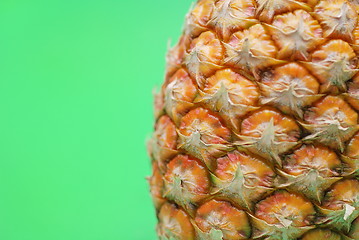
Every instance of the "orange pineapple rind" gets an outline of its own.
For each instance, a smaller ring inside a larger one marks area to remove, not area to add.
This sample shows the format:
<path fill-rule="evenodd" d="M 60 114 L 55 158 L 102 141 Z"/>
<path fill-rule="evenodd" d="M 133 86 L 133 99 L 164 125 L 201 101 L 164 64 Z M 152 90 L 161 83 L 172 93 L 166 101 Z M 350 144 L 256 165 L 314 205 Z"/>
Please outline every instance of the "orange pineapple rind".
<path fill-rule="evenodd" d="M 359 147 L 358 149 L 359 143 L 359 133 L 358 131 L 349 142 L 346 148 L 346 156 L 357 159 L 359 159 Z"/>
<path fill-rule="evenodd" d="M 349 175 L 358 176 L 359 174 L 359 147 L 358 149 L 359 143 L 359 132 L 357 132 L 351 139 L 346 146 L 345 153 L 341 156 L 343 160 L 347 166 L 345 174 Z"/>
<path fill-rule="evenodd" d="M 356 55 L 354 51 L 348 43 L 341 40 L 330 40 L 330 41 L 321 46 L 320 49 L 316 50 L 312 55 L 312 62 L 301 62 L 304 66 L 308 68 L 312 73 L 312 74 L 318 78 L 322 85 L 322 92 L 331 92 L 346 91 L 347 87 L 346 82 L 349 80 L 359 71 L 356 60 Z"/>
<path fill-rule="evenodd" d="M 178 155 L 171 161 L 168 164 L 166 173 L 164 175 L 164 184 L 163 197 L 165 197 L 172 200 L 185 209 L 191 211 L 192 206 L 207 196 L 210 190 L 211 185 L 208 173 L 204 167 L 199 164 L 196 160 L 185 155 Z"/>
<path fill-rule="evenodd" d="M 348 83 L 349 87 L 348 92 L 344 93 L 343 94 L 345 98 L 348 102 L 355 110 L 359 111 L 359 74 L 357 74 L 352 78 L 352 82 Z"/>
<path fill-rule="evenodd" d="M 165 169 L 165 166 L 168 161 L 177 154 L 177 142 L 178 136 L 175 125 L 169 117 L 164 115 L 159 118 L 156 124 L 154 133 L 152 138 L 149 142 L 150 148 L 154 159 L 156 159 L 161 170 Z"/>
<path fill-rule="evenodd" d="M 314 229 L 308 232 L 303 236 L 302 240 L 343 240 L 342 236 L 339 234 L 328 229 L 323 229 L 317 228 L 319 229 Z"/>
<path fill-rule="evenodd" d="M 195 234 L 194 229 L 190 221 L 189 217 L 183 210 L 179 209 L 174 205 L 169 203 L 165 203 L 162 207 L 158 215 L 159 222 L 157 226 L 157 232 L 161 240 L 162 239 L 166 239 L 187 240 L 195 240 Z"/>
<path fill-rule="evenodd" d="M 303 116 L 303 108 L 311 104 L 324 95 L 319 94 L 319 84 L 315 78 L 303 67 L 296 63 L 289 63 L 282 66 L 274 68 L 272 71 L 269 71 L 262 75 L 263 76 L 259 84 L 261 88 L 262 95 L 260 103 L 265 104 L 269 104 L 277 107 L 285 113 L 292 114 L 301 117 Z"/>
<path fill-rule="evenodd" d="M 177 137 L 176 128 L 174 124 L 170 118 L 168 116 L 164 115 L 165 116 L 161 116 L 156 124 L 155 131 L 155 133 L 158 145 L 162 146 L 163 147 L 172 149 L 176 149 L 177 143 Z"/>
<path fill-rule="evenodd" d="M 354 86 L 354 84 L 352 84 L 349 89 L 348 92 L 349 93 L 344 96 L 346 96 L 348 101 L 355 110 L 359 111 L 359 84 L 358 86 Z"/>
<path fill-rule="evenodd" d="M 255 11 L 255 7 L 252 0 L 244 0 L 240 1 L 232 0 L 217 0 L 215 6 L 212 17 L 207 24 L 208 26 L 212 27 L 219 36 L 226 40 L 233 32 L 239 29 L 247 28 L 252 25 L 258 22 L 254 17 Z"/>
<path fill-rule="evenodd" d="M 322 31 L 318 22 L 307 12 L 303 10 L 296 10 L 296 11 L 287 13 L 280 15 L 275 16 L 272 25 L 266 24 L 272 35 L 274 40 L 279 47 L 278 58 L 282 59 L 301 60 L 305 61 L 310 59 L 309 52 L 316 48 L 320 44 L 324 42 Z"/>
<path fill-rule="evenodd" d="M 229 69 L 218 70 L 214 75 L 207 79 L 207 83 L 203 91 L 199 90 L 199 95 L 195 101 L 197 103 L 202 103 L 215 112 L 219 112 L 224 120 L 234 128 L 238 130 L 239 124 L 238 119 L 250 111 L 256 110 L 255 104 L 257 103 L 259 96 L 259 92 L 258 88 L 254 83 Z"/>
<path fill-rule="evenodd" d="M 240 141 L 235 143 L 238 148 L 245 148 L 256 154 L 272 159 L 277 165 L 281 166 L 282 164 L 279 155 L 287 151 L 291 148 L 298 144 L 299 134 L 299 128 L 294 120 L 272 109 L 263 109 L 253 113 L 242 121 L 240 136 L 239 134 Z"/>
<path fill-rule="evenodd" d="M 251 216 L 254 227 L 256 230 L 253 238 L 255 239 L 259 238 L 270 239 L 296 239 L 308 231 L 314 228 L 313 219 L 316 212 L 313 205 L 308 201 L 299 195 L 283 191 L 279 191 L 261 201 L 257 204 L 255 214 Z"/>
<path fill-rule="evenodd" d="M 320 22 L 323 27 L 325 37 L 340 38 L 346 41 L 352 42 L 354 39 L 352 32 L 355 29 L 358 18 L 358 14 L 354 6 L 346 0 L 321 0 L 316 6 L 314 10 L 315 16 Z"/>
<path fill-rule="evenodd" d="M 309 11 L 312 9 L 306 4 L 300 1 L 292 0 L 256 0 L 258 6 L 256 11 L 257 17 L 258 15 L 259 20 L 269 23 L 271 22 L 274 16 L 274 15 L 283 13 L 288 11 L 292 11 L 296 9 L 303 9 Z"/>
<path fill-rule="evenodd" d="M 342 153 L 344 150 L 344 143 L 351 138 L 352 135 L 359 129 L 359 125 L 357 123 L 358 119 L 358 115 L 342 98 L 335 96 L 326 96 L 326 97 L 315 103 L 310 109 L 306 111 L 304 118 L 307 123 L 302 123 L 302 126 L 312 133 L 310 135 L 304 138 L 304 141 L 312 141 L 314 140 L 329 146 L 335 149 L 339 149 Z"/>
<path fill-rule="evenodd" d="M 225 153 L 233 148 L 229 143 L 231 137 L 231 133 L 229 129 L 223 126 L 219 118 L 216 116 L 210 113 L 210 111 L 203 108 L 197 108 L 192 110 L 182 118 L 182 122 L 178 131 L 179 137 L 179 143 L 178 148 L 186 151 L 190 154 L 202 160 L 210 170 L 213 168 L 213 162 L 214 158 L 225 154 Z"/>
<path fill-rule="evenodd" d="M 165 101 L 164 108 L 166 112 L 177 125 L 185 112 L 193 106 L 193 101 L 197 94 L 197 89 L 193 83 L 191 78 L 190 78 L 188 73 L 184 69 L 180 69 L 172 76 L 167 85 L 163 85 L 165 86 L 163 90 L 165 94 L 164 95 Z"/>
<path fill-rule="evenodd" d="M 260 71 L 261 70 L 267 67 L 284 63 L 286 62 L 282 60 L 274 59 L 277 52 L 277 49 L 270 37 L 266 32 L 262 25 L 257 24 L 247 29 L 233 34 L 231 38 L 228 43 L 223 43 L 226 52 L 224 61 L 226 65 L 240 69 L 244 72 L 249 76 L 252 74 L 258 80 Z"/>
<path fill-rule="evenodd" d="M 196 81 L 198 86 L 202 87 L 204 82 L 204 78 L 209 76 L 218 69 L 223 68 L 219 65 L 223 57 L 223 48 L 221 42 L 211 31 L 201 33 L 199 37 L 193 40 L 187 53 L 185 54 L 183 64 L 187 69 L 191 77 L 193 77 Z"/>
<path fill-rule="evenodd" d="M 188 47 L 191 41 L 190 36 L 186 34 L 182 35 L 178 43 L 173 47 L 168 47 L 168 51 L 166 55 L 166 68 L 165 81 L 168 81 L 171 76 L 180 68 L 181 68 L 183 60 L 186 54 L 186 50 Z"/>
<path fill-rule="evenodd" d="M 249 46 L 252 53 L 257 56 L 264 56 L 274 58 L 276 57 L 278 50 L 271 37 L 267 32 L 263 25 L 258 23 L 252 26 L 247 29 L 244 29 L 240 31 L 235 32 L 229 39 L 228 44 L 238 50 L 242 49 L 246 38 L 248 40 Z"/>
<path fill-rule="evenodd" d="M 242 210 L 237 209 L 228 202 L 213 199 L 200 206 L 196 212 L 195 223 L 194 225 L 197 226 L 197 232 L 199 239 L 220 239 L 233 240 L 248 239 L 251 233 L 251 229 L 248 217 L 246 213 Z"/>
<path fill-rule="evenodd" d="M 359 50 L 359 25 L 357 24 L 353 32 L 354 41 L 353 44 L 351 44 L 354 50 L 357 51 Z M 359 4 L 356 5 L 359 7 Z M 354 0 L 352 1 L 356 1 L 358 0 Z M 359 8 L 358 9 L 359 11 Z"/>
<path fill-rule="evenodd" d="M 320 225 L 330 227 L 333 229 L 347 233 L 350 231 L 351 225 L 354 220 L 359 216 L 359 181 L 354 179 L 344 179 L 333 184 L 326 194 L 322 205 L 317 207 L 324 216 L 320 219 L 317 220 L 317 224 L 322 224 Z"/>
<path fill-rule="evenodd" d="M 300 192 L 309 199 L 318 203 L 322 201 L 324 191 L 330 187 L 335 182 L 341 179 L 340 175 L 342 167 L 342 164 L 337 155 L 329 149 L 321 146 L 305 145 L 294 151 L 294 154 L 288 156 L 283 163 L 283 170 L 277 170 L 282 177 L 277 184 L 277 188 L 286 188 L 296 192 Z"/>
<path fill-rule="evenodd" d="M 162 175 L 159 168 L 157 163 L 155 162 L 153 162 L 152 166 L 153 172 L 152 176 L 148 178 L 148 179 L 150 186 L 150 192 L 156 209 L 160 209 L 161 205 L 166 202 L 166 199 L 162 197 L 163 193 L 163 182 Z"/>
<path fill-rule="evenodd" d="M 273 182 L 275 174 L 272 169 L 259 159 L 237 151 L 229 152 L 226 156 L 217 159 L 217 166 L 215 171 L 212 175 L 212 181 L 214 186 L 212 194 L 229 199 L 245 209 L 252 211 L 254 202 L 258 200 L 265 194 L 271 193 L 273 190 Z"/>
<path fill-rule="evenodd" d="M 211 18 L 214 7 L 214 4 L 215 0 L 202 0 L 204 1 L 199 1 L 197 5 L 193 6 L 195 7 L 190 11 L 186 17 L 186 25 L 185 32 L 192 37 L 192 38 L 197 37 L 203 32 L 207 31 L 208 30 L 207 25 L 208 22 Z"/>

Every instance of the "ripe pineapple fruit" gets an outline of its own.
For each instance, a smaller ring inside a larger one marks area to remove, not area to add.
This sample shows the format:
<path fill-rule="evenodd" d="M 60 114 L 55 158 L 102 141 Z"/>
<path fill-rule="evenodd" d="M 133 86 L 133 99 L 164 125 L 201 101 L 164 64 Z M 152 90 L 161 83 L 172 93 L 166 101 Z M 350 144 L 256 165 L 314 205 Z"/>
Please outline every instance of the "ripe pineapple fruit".
<path fill-rule="evenodd" d="M 358 122 L 359 100 L 359 78 L 358 67 L 359 45 L 359 0 L 199 0 L 188 15 L 184 31 L 179 43 L 168 53 L 165 81 L 160 91 L 155 97 L 156 130 L 149 144 L 149 152 L 152 159 L 153 173 L 149 180 L 158 218 L 157 232 L 160 240 L 227 240 L 250 239 L 281 240 L 342 240 L 359 239 L 359 127 Z"/>

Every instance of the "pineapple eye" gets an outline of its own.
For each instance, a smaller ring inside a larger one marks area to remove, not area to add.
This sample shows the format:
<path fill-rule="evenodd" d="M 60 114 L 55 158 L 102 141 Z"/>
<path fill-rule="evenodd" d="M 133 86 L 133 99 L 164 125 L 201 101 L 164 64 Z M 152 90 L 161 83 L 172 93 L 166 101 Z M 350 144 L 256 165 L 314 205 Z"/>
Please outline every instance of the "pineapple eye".
<path fill-rule="evenodd" d="M 281 184 L 287 188 L 296 192 L 300 192 L 309 199 L 318 203 L 322 202 L 324 193 L 330 185 L 341 179 L 340 176 L 343 166 L 335 152 L 323 146 L 305 145 L 296 150 L 291 155 L 287 156 L 283 162 L 283 177 Z"/>
<path fill-rule="evenodd" d="M 251 209 L 253 208 L 253 203 L 267 193 L 271 191 L 274 186 L 274 182 L 275 174 L 271 168 L 261 160 L 257 158 L 238 151 L 234 151 L 227 154 L 227 155 L 216 160 L 216 169 L 213 173 L 217 176 L 213 176 L 214 182 L 214 188 L 217 195 L 221 197 L 232 199 L 235 203 L 244 208 Z"/>
<path fill-rule="evenodd" d="M 164 169 L 167 162 L 176 155 L 177 151 L 177 142 L 178 136 L 175 125 L 169 117 L 163 114 L 158 120 L 155 126 L 155 131 L 152 138 L 149 142 L 148 147 L 150 154 L 153 159 L 157 161 L 159 168 Z"/>
<path fill-rule="evenodd" d="M 175 149 L 177 144 L 177 137 L 176 128 L 171 119 L 167 116 L 162 116 L 159 120 L 156 125 L 156 129 L 155 134 L 157 141 L 160 146 L 172 149 Z"/>
<path fill-rule="evenodd" d="M 171 118 L 177 124 L 179 123 L 180 119 L 193 105 L 193 101 L 197 93 L 197 89 L 189 75 L 184 69 L 180 69 L 163 85 L 162 90 L 164 97 L 165 102 L 164 103 L 164 110 Z"/>
<path fill-rule="evenodd" d="M 325 147 L 317 147 L 310 145 L 304 145 L 299 149 L 294 152 L 292 156 L 291 156 L 285 161 L 283 169 L 288 173 L 297 176 L 301 174 L 306 174 L 312 170 L 317 170 L 319 174 L 323 177 L 330 177 L 337 176 L 340 174 L 335 170 L 341 167 L 341 163 L 335 152 Z"/>
<path fill-rule="evenodd" d="M 294 120 L 272 109 L 264 109 L 254 113 L 248 117 L 244 119 L 241 125 L 241 131 L 240 140 L 236 144 L 240 147 L 246 148 L 250 151 L 263 157 L 271 159 L 276 164 L 280 166 L 282 165 L 279 155 L 287 151 L 294 146 L 299 138 L 300 129 Z"/>
<path fill-rule="evenodd" d="M 242 128 L 241 133 L 246 136 L 250 136 L 259 137 L 263 136 L 263 132 L 268 128 L 270 124 L 273 124 L 273 131 L 274 136 L 273 137 L 280 141 L 296 141 L 298 137 L 292 138 L 289 134 L 292 132 L 298 132 L 299 128 L 293 120 L 273 110 L 265 109 L 267 110 L 262 110 L 257 112 L 253 114 L 247 118 L 242 122 Z"/>
<path fill-rule="evenodd" d="M 320 98 L 319 91 L 319 84 L 315 78 L 303 67 L 296 63 L 291 63 L 272 69 L 269 74 L 266 74 L 262 77 L 260 86 L 262 91 L 261 103 L 279 107 L 283 112 L 295 115 L 301 117 L 303 116 L 303 108 L 311 104 L 316 100 Z"/>
<path fill-rule="evenodd" d="M 177 70 L 181 68 L 182 64 L 182 62 L 186 53 L 186 49 L 188 48 L 191 39 L 189 35 L 185 34 L 181 36 L 179 41 L 178 42 L 173 48 L 169 49 L 168 53 L 166 55 L 166 65 L 165 81 L 167 82 L 173 75 Z"/>
<path fill-rule="evenodd" d="M 159 236 L 165 239 L 191 240 L 194 240 L 195 234 L 194 229 L 191 223 L 187 214 L 183 211 L 179 209 L 174 205 L 169 203 L 165 203 L 161 208 L 158 217 L 159 221 L 157 229 Z"/>
<path fill-rule="evenodd" d="M 358 159 L 359 157 L 359 150 L 358 145 L 359 147 L 359 131 L 350 141 L 348 145 L 347 146 L 346 151 L 346 155 L 352 158 Z"/>
<path fill-rule="evenodd" d="M 353 135 L 358 129 L 357 120 L 358 122 L 358 115 L 342 98 L 334 96 L 328 96 L 317 102 L 308 110 L 304 116 L 304 119 L 310 124 L 318 126 L 315 128 L 310 127 L 310 125 L 303 125 L 313 134 L 306 137 L 305 139 L 311 141 L 315 134 L 317 139 L 319 135 L 320 137 L 318 141 L 333 148 L 338 148 L 342 153 L 344 150 L 344 142 L 350 139 Z"/>
<path fill-rule="evenodd" d="M 261 55 L 271 57 L 275 57 L 276 55 L 277 49 L 274 43 L 265 29 L 263 25 L 259 24 L 255 24 L 249 28 L 237 32 L 233 34 L 229 40 L 229 45 L 233 47 L 237 50 L 243 49 L 243 44 L 247 41 L 249 42 L 249 46 L 254 55 Z"/>
<path fill-rule="evenodd" d="M 346 179 L 337 182 L 330 187 L 327 192 L 324 199 L 321 210 L 325 215 L 324 219 L 328 226 L 340 231 L 349 232 L 353 221 L 359 216 L 359 209 L 358 205 L 359 199 L 359 181 L 354 179 Z"/>
<path fill-rule="evenodd" d="M 346 99 L 351 106 L 357 111 L 359 111 L 359 74 L 358 74 L 354 76 L 351 83 L 349 83 L 348 95 L 347 93 L 346 98 Z"/>
<path fill-rule="evenodd" d="M 259 96 L 259 91 L 256 84 L 230 69 L 218 70 L 214 75 L 207 79 L 206 83 L 203 90 L 200 90 L 195 102 L 203 104 L 211 110 L 220 114 L 224 121 L 235 129 L 239 129 L 239 119 L 247 113 L 255 109 Z"/>
<path fill-rule="evenodd" d="M 260 70 L 267 68 L 271 66 L 283 63 L 283 61 L 277 60 L 275 58 L 277 51 L 277 49 L 272 40 L 270 36 L 261 24 L 257 24 L 252 26 L 247 30 L 240 31 L 233 34 L 230 39 L 228 44 L 224 44 L 226 51 L 226 57 L 224 60 L 225 64 L 229 66 L 234 68 L 238 68 L 245 72 L 254 76 L 254 78 L 259 78 Z"/>
<path fill-rule="evenodd" d="M 233 240 L 242 239 L 248 239 L 251 233 L 250 225 L 249 220 L 245 212 L 234 207 L 229 203 L 224 201 L 210 200 L 202 205 L 197 211 L 195 221 L 200 231 L 200 234 L 204 236 L 210 236 L 215 230 L 220 231 L 223 236 L 223 239 Z"/>
<path fill-rule="evenodd" d="M 300 1 L 296 1 L 292 0 L 291 1 L 285 0 L 256 0 L 258 6 L 257 9 L 257 15 L 260 20 L 266 22 L 266 23 L 270 23 L 275 15 L 283 13 L 283 12 L 292 11 L 296 9 L 301 9 L 310 10 L 310 7 Z"/>
<path fill-rule="evenodd" d="M 258 21 L 254 17 L 254 5 L 252 0 L 243 0 L 239 1 L 233 0 L 219 0 L 221 1 L 216 1 L 215 6 L 212 17 L 208 23 L 208 26 L 212 27 L 218 35 L 222 37 L 225 40 L 227 40 L 233 31 L 234 32 L 236 30 L 246 28 Z M 238 19 L 242 19 L 242 21 L 238 21 Z"/>
<path fill-rule="evenodd" d="M 321 84 L 321 92 L 330 92 L 337 93 L 340 91 L 346 91 L 347 87 L 346 83 L 358 72 L 357 67 L 351 64 L 356 57 L 356 55 L 352 47 L 346 42 L 342 40 L 331 40 L 322 46 L 312 54 L 312 62 L 303 62 L 304 66 L 308 68 L 315 77 L 317 77 Z"/>
<path fill-rule="evenodd" d="M 305 226 L 311 224 L 307 221 L 316 213 L 312 204 L 301 197 L 295 194 L 289 193 L 284 191 L 282 192 L 278 192 L 271 196 L 263 200 L 256 205 L 256 209 L 255 216 L 265 221 L 270 224 L 277 224 L 281 226 L 285 227 L 286 224 L 285 219 L 289 220 L 288 224 L 292 226 Z M 295 216 L 295 218 L 292 217 Z"/>
<path fill-rule="evenodd" d="M 206 26 L 211 17 L 213 10 L 214 6 L 213 4 L 213 0 L 205 0 L 198 2 L 198 3 L 191 12 L 187 15 L 186 28 L 186 32 L 193 37 L 196 37 L 201 33 L 206 30 Z"/>
<path fill-rule="evenodd" d="M 323 206 L 333 210 L 337 210 L 345 208 L 345 205 L 352 205 L 356 207 L 354 208 L 359 208 L 356 206 L 359 200 L 359 181 L 357 180 L 351 179 L 347 179 L 338 182 L 331 187 L 328 191 L 325 197 L 325 202 L 324 200 Z M 356 214 L 359 216 L 359 212 L 358 209 Z"/>
<path fill-rule="evenodd" d="M 166 200 L 162 197 L 163 183 L 162 175 L 161 173 L 158 165 L 155 161 L 152 165 L 153 172 L 152 176 L 148 179 L 149 181 L 150 186 L 150 190 L 153 200 L 154 204 L 157 209 L 161 207 L 161 206 L 165 201 Z"/>
<path fill-rule="evenodd" d="M 356 25 L 357 19 L 357 13 L 355 7 L 346 0 L 323 0 L 318 3 L 314 9 L 314 14 L 321 24 L 324 30 L 324 36 L 327 37 L 340 38 L 347 41 L 351 42 L 353 41 L 353 37 L 352 33 Z"/>
<path fill-rule="evenodd" d="M 192 110 L 182 118 L 182 121 L 179 130 L 179 148 L 183 149 L 193 156 L 201 159 L 211 170 L 213 167 L 215 157 L 221 156 L 227 150 L 233 148 L 228 143 L 231 138 L 231 131 L 226 127 L 224 127 L 219 118 L 203 108 L 197 108 Z"/>
<path fill-rule="evenodd" d="M 203 33 L 197 38 L 192 41 L 184 60 L 184 65 L 187 69 L 191 77 L 194 78 L 199 86 L 203 86 L 204 77 L 208 77 L 221 67 L 219 65 L 223 57 L 223 48 L 220 40 L 216 37 L 214 33 L 208 31 Z"/>
<path fill-rule="evenodd" d="M 312 225 L 316 212 L 313 206 L 310 202 L 299 195 L 285 191 L 279 191 L 261 201 L 256 206 L 254 216 L 254 227 L 256 228 L 267 237 L 273 237 L 273 239 L 296 239 L 311 228 L 306 228 Z"/>
<path fill-rule="evenodd" d="M 342 240 L 341 236 L 339 234 L 328 229 L 316 229 L 311 231 L 310 231 L 303 236 L 302 240 L 314 240 L 312 239 L 319 240 Z"/>
<path fill-rule="evenodd" d="M 310 56 L 310 52 L 316 48 L 320 44 L 324 42 L 321 28 L 317 20 L 316 20 L 307 12 L 303 10 L 296 10 L 296 11 L 287 13 L 280 15 L 275 16 L 272 25 L 267 25 L 272 35 L 274 40 L 279 47 L 278 57 L 282 59 L 301 60 L 309 60 Z"/>
<path fill-rule="evenodd" d="M 208 174 L 204 167 L 199 164 L 197 160 L 193 159 L 188 156 L 184 155 L 179 155 L 168 163 L 166 172 L 164 176 L 164 185 L 163 196 L 173 200 L 179 205 L 188 210 L 192 204 L 194 204 L 205 197 L 209 192 L 210 186 L 210 182 L 208 178 Z"/>
<path fill-rule="evenodd" d="M 188 73 L 183 69 L 179 69 L 172 77 L 169 81 L 166 87 L 163 91 L 165 91 L 166 95 L 172 94 L 171 96 L 167 96 L 167 97 L 171 97 L 175 100 L 179 100 L 188 102 L 192 102 L 194 99 L 197 92 L 197 90 L 190 77 Z M 171 109 L 166 109 L 169 110 Z"/>

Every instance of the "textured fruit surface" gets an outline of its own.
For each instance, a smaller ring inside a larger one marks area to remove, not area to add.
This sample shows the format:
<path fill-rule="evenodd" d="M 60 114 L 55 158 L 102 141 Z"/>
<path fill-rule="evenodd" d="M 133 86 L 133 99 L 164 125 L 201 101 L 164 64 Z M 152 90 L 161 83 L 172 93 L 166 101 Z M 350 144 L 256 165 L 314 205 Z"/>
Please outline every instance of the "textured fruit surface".
<path fill-rule="evenodd" d="M 151 190 L 159 221 L 157 229 L 159 238 L 169 240 L 193 239 L 198 240 L 226 240 L 249 239 L 272 240 L 359 240 L 359 127 L 358 122 L 359 100 L 359 75 L 358 70 L 359 42 L 359 27 L 358 23 L 359 1 L 355 0 L 198 0 L 187 16 L 184 31 L 180 41 L 168 53 L 165 80 L 160 92 L 155 97 L 155 132 L 149 143 L 149 152 L 152 160 L 153 174 L 150 180 Z"/>

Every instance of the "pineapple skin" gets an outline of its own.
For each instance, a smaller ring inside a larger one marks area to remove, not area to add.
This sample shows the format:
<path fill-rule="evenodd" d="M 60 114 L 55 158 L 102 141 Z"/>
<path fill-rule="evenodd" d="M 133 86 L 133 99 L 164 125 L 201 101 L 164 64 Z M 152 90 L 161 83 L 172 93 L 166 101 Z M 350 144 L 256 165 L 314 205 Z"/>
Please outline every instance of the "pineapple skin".
<path fill-rule="evenodd" d="M 358 64 L 359 48 L 359 0 L 198 0 L 187 15 L 184 31 L 177 45 L 168 51 L 165 80 L 160 90 L 155 96 L 155 131 L 147 146 L 152 162 L 153 173 L 149 181 L 158 220 L 157 231 L 160 240 L 233 240 L 244 239 L 277 240 L 359 240 L 359 74 Z"/>

